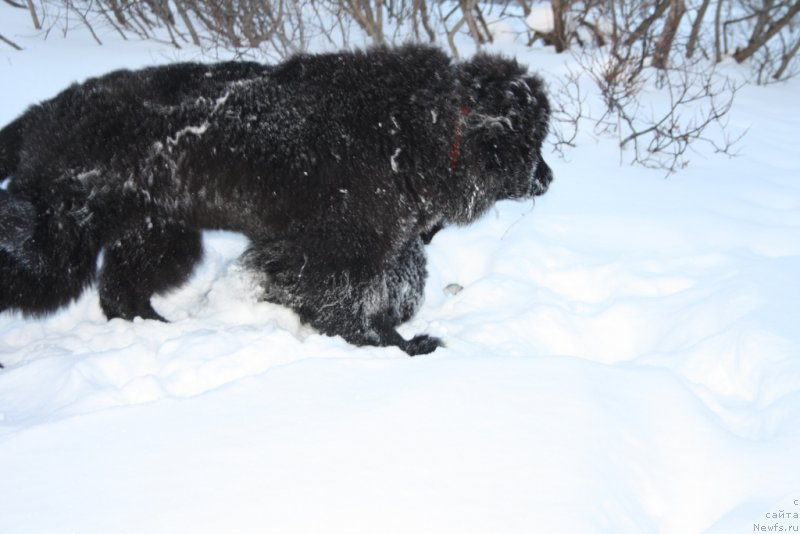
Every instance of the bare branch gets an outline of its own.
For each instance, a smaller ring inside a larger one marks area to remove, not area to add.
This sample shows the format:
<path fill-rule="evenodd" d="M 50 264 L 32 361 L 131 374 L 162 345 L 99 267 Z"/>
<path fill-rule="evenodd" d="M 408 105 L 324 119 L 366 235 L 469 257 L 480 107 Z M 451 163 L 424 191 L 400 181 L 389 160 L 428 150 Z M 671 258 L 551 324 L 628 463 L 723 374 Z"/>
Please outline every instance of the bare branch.
<path fill-rule="evenodd" d="M 553 93 L 554 149 L 562 154 L 565 147 L 573 146 L 581 123 L 589 123 L 596 134 L 613 135 L 618 138 L 621 158 L 627 158 L 632 163 L 650 168 L 662 169 L 669 175 L 685 166 L 689 152 L 696 143 L 711 145 L 715 152 L 733 155 L 734 146 L 741 136 L 730 137 L 726 120 L 739 86 L 708 68 L 706 62 L 684 62 L 661 69 L 649 66 L 630 48 L 620 48 L 616 54 L 586 50 L 574 55 L 578 70 L 571 69 L 561 84 Z M 594 111 L 588 106 L 581 82 L 589 79 L 602 100 L 603 107 Z M 661 89 L 654 91 L 652 82 L 657 78 L 661 79 Z"/>
<path fill-rule="evenodd" d="M 715 63 L 720 63 L 722 60 L 722 53 L 723 53 L 721 41 L 721 15 L 723 3 L 723 0 L 718 0 L 715 15 L 714 29 L 715 41 Z"/>
<path fill-rule="evenodd" d="M 662 35 L 655 46 L 652 61 L 653 66 L 660 69 L 666 68 L 669 54 L 671 49 L 685 10 L 684 0 L 670 0 L 670 8 Z"/>
<path fill-rule="evenodd" d="M 666 11 L 670 4 L 670 0 L 658 0 L 656 4 L 656 8 L 653 14 L 642 21 L 629 35 L 625 42 L 625 46 L 631 46 L 638 41 L 642 39 L 644 35 L 648 32 L 653 23 L 659 19 Z"/>
<path fill-rule="evenodd" d="M 692 28 L 686 46 L 686 57 L 690 58 L 693 56 L 706 12 L 710 4 L 710 0 L 703 0 L 698 10 L 697 15 L 692 25 Z"/>
<path fill-rule="evenodd" d="M 797 0 L 792 4 L 784 15 L 779 19 L 771 23 L 768 28 L 764 31 L 767 21 L 759 19 L 759 22 L 754 29 L 753 33 L 747 45 L 743 48 L 737 49 L 733 56 L 736 61 L 741 63 L 751 57 L 768 41 L 789 24 L 800 11 L 800 0 Z M 765 0 L 765 4 L 769 3 Z M 768 11 L 765 8 L 764 12 Z"/>
<path fill-rule="evenodd" d="M 16 50 L 20 51 L 23 50 L 21 47 L 12 41 L 0 34 L 0 40 L 10 46 Z"/>
<path fill-rule="evenodd" d="M 797 54 L 800 49 L 800 37 L 795 42 L 793 46 L 784 54 L 780 65 L 777 71 L 772 76 L 774 80 L 779 80 L 783 78 L 788 67 Z"/>
<path fill-rule="evenodd" d="M 27 6 L 32 19 L 33 24 L 35 29 L 40 30 L 42 27 L 32 0 L 27 0 Z"/>

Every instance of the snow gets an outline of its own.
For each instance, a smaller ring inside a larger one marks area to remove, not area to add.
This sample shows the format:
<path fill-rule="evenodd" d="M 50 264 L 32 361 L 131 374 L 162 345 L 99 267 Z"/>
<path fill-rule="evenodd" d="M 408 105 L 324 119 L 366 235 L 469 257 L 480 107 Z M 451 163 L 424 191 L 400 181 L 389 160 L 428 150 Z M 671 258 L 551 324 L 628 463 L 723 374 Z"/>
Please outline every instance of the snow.
<path fill-rule="evenodd" d="M 531 7 L 531 10 L 525 21 L 529 28 L 540 33 L 545 34 L 552 32 L 554 29 L 554 14 L 551 5 L 548 3 L 541 3 Z"/>
<path fill-rule="evenodd" d="M 666 179 L 658 172 L 620 165 L 616 140 L 584 136 L 564 160 L 546 155 L 556 177 L 548 193 L 534 202 L 503 202 L 471 227 L 445 229 L 428 245 L 429 276 L 424 307 L 400 332 L 407 337 L 424 332 L 444 337 L 448 346 L 426 357 L 409 358 L 396 348 L 357 348 L 304 327 L 289 309 L 256 301 L 253 286 L 234 261 L 247 245 L 244 237 L 220 231 L 205 234 L 206 257 L 187 286 L 153 303 L 171 322 L 104 320 L 94 288 L 67 309 L 43 319 L 24 319 L 10 312 L 0 318 L 0 464 L 0 533 L 196 532 L 486 533 L 575 532 L 745 533 L 776 526 L 800 528 L 800 376 L 800 164 L 796 144 L 800 124 L 799 79 L 786 83 L 740 90 L 730 124 L 748 130 L 738 158 L 728 159 L 701 148 L 687 169 Z M 66 40 L 24 34 L 29 22 L 7 6 L 0 32 L 26 47 L 23 53 L 0 47 L 0 124 L 8 122 L 32 103 L 52 95 L 71 82 L 116 68 L 195 58 L 154 43 L 105 41 L 103 48 L 75 33 Z M 569 58 L 504 43 L 500 46 L 552 79 Z"/>

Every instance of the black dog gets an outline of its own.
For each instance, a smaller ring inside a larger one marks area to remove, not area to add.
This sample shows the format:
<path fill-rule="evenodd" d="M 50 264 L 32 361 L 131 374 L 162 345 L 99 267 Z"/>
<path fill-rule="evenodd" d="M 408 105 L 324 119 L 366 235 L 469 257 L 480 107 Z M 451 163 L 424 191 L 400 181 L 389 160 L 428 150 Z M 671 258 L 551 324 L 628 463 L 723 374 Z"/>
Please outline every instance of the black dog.
<path fill-rule="evenodd" d="M 499 199 L 528 198 L 546 192 L 552 174 L 540 155 L 550 113 L 542 82 L 512 60 L 483 54 L 458 64 L 433 47 L 407 46 L 327 55 L 301 55 L 275 66 L 236 62 L 214 65 L 184 64 L 112 73 L 68 88 L 53 99 L 34 106 L 0 132 L 0 178 L 12 177 L 0 194 L 0 309 L 18 309 L 34 315 L 50 312 L 76 298 L 95 279 L 98 253 L 105 251 L 98 279 L 101 305 L 107 317 L 162 319 L 150 305 L 150 297 L 183 284 L 202 255 L 201 229 L 218 228 L 243 232 L 252 242 L 242 261 L 259 276 L 265 299 L 292 307 L 304 321 L 327 335 L 339 335 L 355 345 L 397 345 L 411 355 L 432 352 L 441 342 L 424 334 L 405 341 L 394 328 L 411 317 L 420 305 L 426 275 L 423 243 L 440 225 L 470 223 Z"/>

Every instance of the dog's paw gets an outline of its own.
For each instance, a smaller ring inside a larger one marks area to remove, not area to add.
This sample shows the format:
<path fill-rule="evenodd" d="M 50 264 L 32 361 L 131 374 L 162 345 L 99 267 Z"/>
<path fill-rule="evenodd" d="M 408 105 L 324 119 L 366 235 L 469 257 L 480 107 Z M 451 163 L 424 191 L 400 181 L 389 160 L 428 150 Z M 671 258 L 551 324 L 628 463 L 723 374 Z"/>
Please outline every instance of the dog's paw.
<path fill-rule="evenodd" d="M 129 303 L 124 305 L 118 300 L 109 299 L 101 297 L 101 307 L 107 319 L 121 318 L 128 321 L 132 321 L 137 317 L 147 320 L 153 320 L 166 323 L 169 322 L 155 311 L 150 304 L 149 300 L 132 304 Z"/>
<path fill-rule="evenodd" d="M 406 342 L 402 348 L 408 354 L 412 356 L 428 354 L 434 351 L 439 347 L 445 346 L 442 340 L 436 337 L 425 335 L 418 335 Z"/>

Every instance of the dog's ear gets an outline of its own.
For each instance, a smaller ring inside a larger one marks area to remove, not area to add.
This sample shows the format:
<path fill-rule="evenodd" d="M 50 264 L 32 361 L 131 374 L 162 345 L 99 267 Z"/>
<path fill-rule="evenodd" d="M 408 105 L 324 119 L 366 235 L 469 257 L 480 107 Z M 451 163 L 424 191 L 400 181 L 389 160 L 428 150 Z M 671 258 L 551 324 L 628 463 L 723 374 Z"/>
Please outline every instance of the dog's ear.
<path fill-rule="evenodd" d="M 538 76 L 529 74 L 526 69 L 514 60 L 495 55 L 479 54 L 470 60 L 460 65 L 460 78 L 464 95 L 462 104 L 470 107 L 476 114 L 491 117 L 509 119 L 513 128 L 535 129 L 536 146 L 540 145 L 546 135 L 550 114 L 550 109 L 543 81 Z"/>
<path fill-rule="evenodd" d="M 539 98 L 544 96 L 538 77 L 528 75 L 527 70 L 514 60 L 495 55 L 479 53 L 469 60 L 461 64 L 461 82 L 467 98 L 466 106 L 470 109 L 464 136 L 480 156 L 480 164 L 487 169 L 502 170 L 507 167 L 529 166 L 546 131 L 546 116 L 545 121 L 545 132 L 532 134 Z"/>
<path fill-rule="evenodd" d="M 460 82 L 465 95 L 463 104 L 469 106 L 478 113 L 495 116 L 506 115 L 513 109 L 525 104 L 529 91 L 526 84 L 522 81 L 527 72 L 521 65 L 514 60 L 495 55 L 480 53 L 460 65 Z"/>
<path fill-rule="evenodd" d="M 524 75 L 527 71 L 516 60 L 484 53 L 478 53 L 469 60 L 460 64 L 463 83 L 474 90 L 479 90 L 483 88 L 489 89 L 497 85 L 506 83 L 510 80 L 516 79 Z"/>

